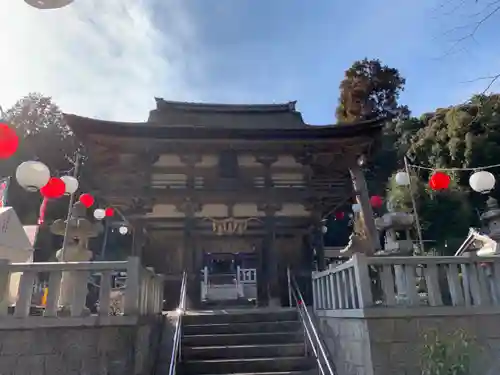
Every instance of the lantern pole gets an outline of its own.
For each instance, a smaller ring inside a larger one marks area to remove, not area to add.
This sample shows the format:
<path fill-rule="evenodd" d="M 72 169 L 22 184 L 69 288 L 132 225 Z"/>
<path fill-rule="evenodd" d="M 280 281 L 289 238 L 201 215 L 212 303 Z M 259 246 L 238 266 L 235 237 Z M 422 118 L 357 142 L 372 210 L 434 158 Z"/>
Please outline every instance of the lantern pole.
<path fill-rule="evenodd" d="M 408 176 L 409 187 L 410 195 L 412 203 L 413 208 L 413 212 L 415 220 L 415 224 L 417 232 L 417 234 L 421 251 L 422 253 L 424 250 L 424 243 L 422 235 L 421 227 L 415 199 L 413 192 L 413 188 L 409 166 L 407 156 L 402 157 L 404 160 L 405 170 Z"/>
<path fill-rule="evenodd" d="M 61 261 L 65 261 L 65 252 L 67 245 L 68 241 L 68 237 L 70 222 L 72 215 L 72 210 L 74 202 L 75 193 L 71 193 L 68 208 L 66 224 L 61 251 Z M 80 165 L 80 154 L 77 152 L 75 156 L 75 159 L 73 163 L 74 166 L 73 177 L 77 179 Z"/>

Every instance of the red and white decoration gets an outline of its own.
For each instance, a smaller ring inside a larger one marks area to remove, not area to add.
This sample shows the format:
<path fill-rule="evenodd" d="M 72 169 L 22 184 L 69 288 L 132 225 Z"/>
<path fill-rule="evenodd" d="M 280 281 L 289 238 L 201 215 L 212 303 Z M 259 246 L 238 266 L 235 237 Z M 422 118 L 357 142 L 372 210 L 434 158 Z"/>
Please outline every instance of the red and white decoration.
<path fill-rule="evenodd" d="M 493 174 L 484 170 L 477 171 L 472 174 L 469 179 L 469 184 L 473 191 L 483 194 L 488 194 L 495 188 L 496 180 Z M 429 182 L 429 186 L 432 190 L 437 191 L 445 190 L 449 188 L 451 183 L 451 177 L 443 171 L 435 171 L 430 177 Z M 397 185 L 402 186 L 410 186 L 410 176 L 407 172 L 401 171 L 396 174 L 395 179 Z"/>
<path fill-rule="evenodd" d="M 18 148 L 19 144 L 19 139 L 14 129 L 7 124 L 0 121 L 0 159 L 5 159 L 9 158 L 14 155 Z"/>
<path fill-rule="evenodd" d="M 375 195 L 375 196 L 370 197 L 370 203 L 373 208 L 377 209 L 382 207 L 383 203 L 383 198 L 379 196 Z"/>
<path fill-rule="evenodd" d="M 85 193 L 79 196 L 79 202 L 83 204 L 84 207 L 89 208 L 94 204 L 94 200 L 95 201 L 93 196 L 87 193 Z"/>

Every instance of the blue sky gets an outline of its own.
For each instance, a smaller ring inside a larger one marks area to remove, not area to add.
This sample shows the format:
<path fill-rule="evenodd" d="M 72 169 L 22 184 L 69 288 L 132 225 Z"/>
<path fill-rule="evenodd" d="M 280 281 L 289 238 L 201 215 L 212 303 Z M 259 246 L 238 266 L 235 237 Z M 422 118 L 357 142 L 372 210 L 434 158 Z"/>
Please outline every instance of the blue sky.
<path fill-rule="evenodd" d="M 500 73 L 500 61 L 497 40 L 499 19 L 495 14 L 480 27 L 474 38 L 454 43 L 471 32 L 477 20 L 495 9 L 483 0 L 453 0 L 407 1 L 385 0 L 371 1 L 303 0 L 77 0 L 68 8 L 47 12 L 30 9 L 20 0 L 11 0 L 0 5 L 0 42 L 11 55 L 0 60 L 0 103 L 6 107 L 28 91 L 40 91 L 53 97 L 63 110 L 89 116 L 117 120 L 144 120 L 154 104 L 153 95 L 172 100 L 241 103 L 285 102 L 296 99 L 306 121 L 313 124 L 333 123 L 339 84 L 345 71 L 357 58 L 378 58 L 388 65 L 398 68 L 408 81 L 401 99 L 416 114 L 464 101 L 472 94 L 483 90 L 488 81 L 473 81 L 479 77 Z"/>

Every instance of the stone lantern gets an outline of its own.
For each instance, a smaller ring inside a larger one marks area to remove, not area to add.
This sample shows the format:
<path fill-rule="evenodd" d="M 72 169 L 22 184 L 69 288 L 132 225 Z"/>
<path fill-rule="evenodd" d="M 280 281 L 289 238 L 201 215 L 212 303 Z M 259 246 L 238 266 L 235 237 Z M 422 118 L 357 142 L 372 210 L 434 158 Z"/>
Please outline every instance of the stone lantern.
<path fill-rule="evenodd" d="M 496 199 L 490 197 L 486 203 L 487 209 L 481 216 L 481 220 L 483 220 L 487 227 L 489 237 L 496 241 L 500 241 L 500 208 Z"/>
<path fill-rule="evenodd" d="M 414 217 L 412 214 L 404 212 L 390 212 L 375 220 L 376 227 L 379 231 L 384 233 L 384 243 L 383 250 L 377 253 L 377 255 L 396 255 L 405 256 L 412 255 L 414 250 L 413 243 L 411 236 L 411 229 L 414 224 Z"/>
<path fill-rule="evenodd" d="M 67 230 L 67 244 L 65 248 L 57 251 L 56 256 L 60 262 L 78 262 L 89 261 L 92 257 L 92 252 L 87 248 L 88 244 L 88 239 L 95 237 L 99 234 L 102 228 L 99 223 L 92 223 L 84 217 L 86 208 L 78 201 L 73 207 Z M 63 272 L 59 304 L 63 309 L 67 309 L 71 304 L 74 292 L 79 283 L 76 274 L 69 272 Z M 65 236 L 67 221 L 60 219 L 54 222 L 51 227 L 52 233 L 61 236 Z M 85 284 L 85 292 L 86 290 L 86 282 Z"/>
<path fill-rule="evenodd" d="M 414 249 L 412 238 L 410 233 L 414 223 L 414 216 L 406 212 L 389 212 L 380 217 L 375 220 L 375 224 L 378 230 L 384 233 L 384 249 L 374 254 L 380 256 L 409 256 L 413 255 Z M 407 279 L 402 265 L 394 265 L 396 285 L 401 286 L 401 291 L 398 287 L 398 293 L 396 297 L 398 303 L 405 303 L 407 299 L 405 291 L 407 287 Z"/>

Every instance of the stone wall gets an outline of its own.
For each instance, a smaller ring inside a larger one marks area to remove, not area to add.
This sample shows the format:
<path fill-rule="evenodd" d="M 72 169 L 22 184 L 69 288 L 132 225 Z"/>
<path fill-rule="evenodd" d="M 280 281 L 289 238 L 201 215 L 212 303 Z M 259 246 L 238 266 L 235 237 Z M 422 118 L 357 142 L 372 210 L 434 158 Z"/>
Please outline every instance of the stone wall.
<path fill-rule="evenodd" d="M 319 325 L 339 375 L 384 375 L 388 374 L 409 375 L 420 375 L 422 352 L 424 343 L 423 334 L 427 332 L 436 331 L 442 336 L 462 330 L 475 340 L 473 347 L 474 355 L 474 374 L 481 375 L 500 374 L 500 314 L 484 312 L 466 313 L 461 314 L 457 311 L 448 310 L 450 314 L 418 314 L 411 310 L 401 311 L 397 314 L 382 316 L 380 309 L 375 316 L 361 317 L 319 317 Z"/>
<path fill-rule="evenodd" d="M 31 317 L 27 319 L 18 319 L 10 318 L 0 319 L 0 375 L 51 375 L 55 374 L 76 375 L 141 375 L 150 373 L 154 362 L 158 340 L 160 318 L 151 318 L 140 321 L 136 319 L 124 317 L 113 317 L 101 323 L 96 317 L 78 318 L 43 318 Z"/>

